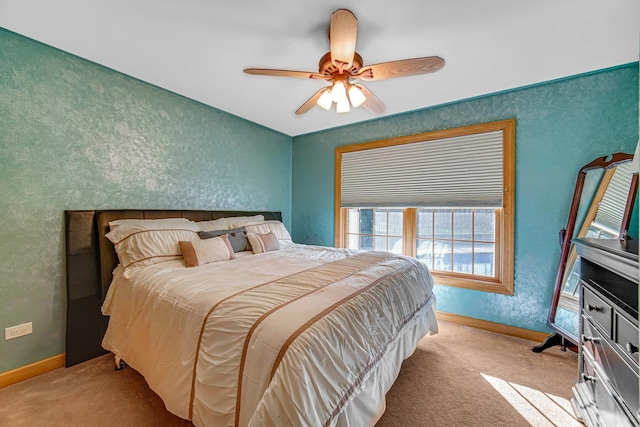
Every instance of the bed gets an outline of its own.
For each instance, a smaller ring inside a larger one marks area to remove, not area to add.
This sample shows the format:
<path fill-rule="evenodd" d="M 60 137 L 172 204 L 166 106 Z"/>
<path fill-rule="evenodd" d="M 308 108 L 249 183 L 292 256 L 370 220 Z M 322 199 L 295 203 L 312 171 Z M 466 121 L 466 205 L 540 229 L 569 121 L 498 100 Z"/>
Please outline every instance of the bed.
<path fill-rule="evenodd" d="M 277 212 L 171 211 L 67 211 L 67 231 L 68 277 L 78 253 L 93 253 L 100 290 L 100 309 L 109 319 L 108 328 L 98 333 L 102 347 L 143 375 L 152 390 L 161 397 L 169 411 L 200 426 L 373 425 L 385 410 L 384 396 L 396 378 L 403 360 L 413 353 L 418 340 L 428 333 L 437 333 L 432 277 L 426 267 L 415 259 L 378 252 L 362 252 L 293 243 Z M 211 237 L 201 230 L 223 218 L 250 218 L 260 214 L 263 219 L 240 225 L 232 221 L 229 229 L 242 230 L 255 253 L 237 248 L 236 233 L 214 232 Z M 144 250 L 166 243 L 163 239 L 179 239 L 183 255 L 154 259 Z M 140 220 L 150 231 L 129 231 L 127 218 Z M 190 250 L 207 246 L 197 250 L 195 259 Z"/>

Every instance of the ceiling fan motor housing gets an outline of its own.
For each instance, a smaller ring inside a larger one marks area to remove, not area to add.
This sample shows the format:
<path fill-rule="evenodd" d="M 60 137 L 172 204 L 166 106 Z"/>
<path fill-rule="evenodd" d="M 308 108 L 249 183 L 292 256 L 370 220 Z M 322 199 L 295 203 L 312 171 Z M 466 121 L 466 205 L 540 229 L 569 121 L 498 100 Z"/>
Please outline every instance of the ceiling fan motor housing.
<path fill-rule="evenodd" d="M 319 73 L 324 75 L 328 77 L 331 77 L 340 70 L 332 63 L 331 58 L 331 52 L 327 52 L 320 60 L 319 65 Z M 351 68 L 347 69 L 348 74 L 356 73 L 363 66 L 363 60 L 361 56 L 355 51 Z"/>

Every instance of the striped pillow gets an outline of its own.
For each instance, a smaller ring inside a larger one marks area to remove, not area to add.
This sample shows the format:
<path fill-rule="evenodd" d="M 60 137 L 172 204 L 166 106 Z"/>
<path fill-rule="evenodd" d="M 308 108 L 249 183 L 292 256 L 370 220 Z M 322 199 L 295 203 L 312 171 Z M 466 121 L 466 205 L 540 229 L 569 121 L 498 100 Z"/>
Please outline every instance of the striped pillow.
<path fill-rule="evenodd" d="M 275 233 L 271 232 L 267 234 L 262 234 L 247 232 L 247 236 L 251 245 L 251 248 L 254 254 L 262 253 L 271 251 L 280 250 L 280 244 L 278 239 Z"/>
<path fill-rule="evenodd" d="M 171 218 L 169 219 L 147 220 L 120 220 L 110 223 L 110 232 L 105 236 L 113 243 L 121 265 L 125 267 L 151 265 L 165 261 L 183 258 L 178 242 L 199 239 L 197 232 L 199 228 L 196 223 L 184 218 Z"/>

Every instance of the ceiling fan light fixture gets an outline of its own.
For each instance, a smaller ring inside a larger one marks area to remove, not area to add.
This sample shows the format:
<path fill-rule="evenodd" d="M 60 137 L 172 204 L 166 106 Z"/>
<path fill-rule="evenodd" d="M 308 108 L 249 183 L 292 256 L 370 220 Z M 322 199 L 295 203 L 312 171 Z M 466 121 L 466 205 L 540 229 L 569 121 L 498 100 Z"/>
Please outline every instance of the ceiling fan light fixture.
<path fill-rule="evenodd" d="M 345 97 L 340 100 L 340 101 L 336 103 L 336 112 L 340 114 L 344 113 L 348 113 L 350 110 L 349 102 L 347 98 Z"/>
<path fill-rule="evenodd" d="M 345 85 L 342 80 L 336 80 L 333 85 L 331 90 L 333 101 L 337 104 L 343 103 L 344 101 L 348 102 Z"/>
<path fill-rule="evenodd" d="M 331 91 L 334 103 L 336 101 L 336 113 L 346 113 L 350 111 L 350 106 L 349 101 L 346 90 L 344 78 L 336 78 Z"/>
<path fill-rule="evenodd" d="M 333 98 L 332 93 L 330 89 L 326 89 L 328 90 L 325 90 L 317 101 L 317 105 L 326 110 L 329 110 L 331 107 L 333 102 Z"/>
<path fill-rule="evenodd" d="M 358 87 L 351 85 L 348 91 L 348 96 L 352 106 L 356 108 L 360 106 L 366 101 L 366 97 L 363 93 Z"/>

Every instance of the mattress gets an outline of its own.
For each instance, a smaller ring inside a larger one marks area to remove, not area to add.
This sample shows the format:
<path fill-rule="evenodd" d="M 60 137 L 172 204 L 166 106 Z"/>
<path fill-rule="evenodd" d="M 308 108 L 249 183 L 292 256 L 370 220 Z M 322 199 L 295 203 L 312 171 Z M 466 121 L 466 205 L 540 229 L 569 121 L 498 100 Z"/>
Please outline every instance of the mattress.
<path fill-rule="evenodd" d="M 290 244 L 277 251 L 241 256 L 231 260 L 187 268 L 180 259 L 142 267 L 117 268 L 101 311 L 111 317 L 102 345 L 143 375 L 151 388 L 161 397 L 169 411 L 200 426 L 373 425 L 384 412 L 384 396 L 397 376 L 403 360 L 413 352 L 418 340 L 428 333 L 437 333 L 432 277 L 426 266 L 414 259 L 382 252 L 363 252 L 306 245 Z"/>

